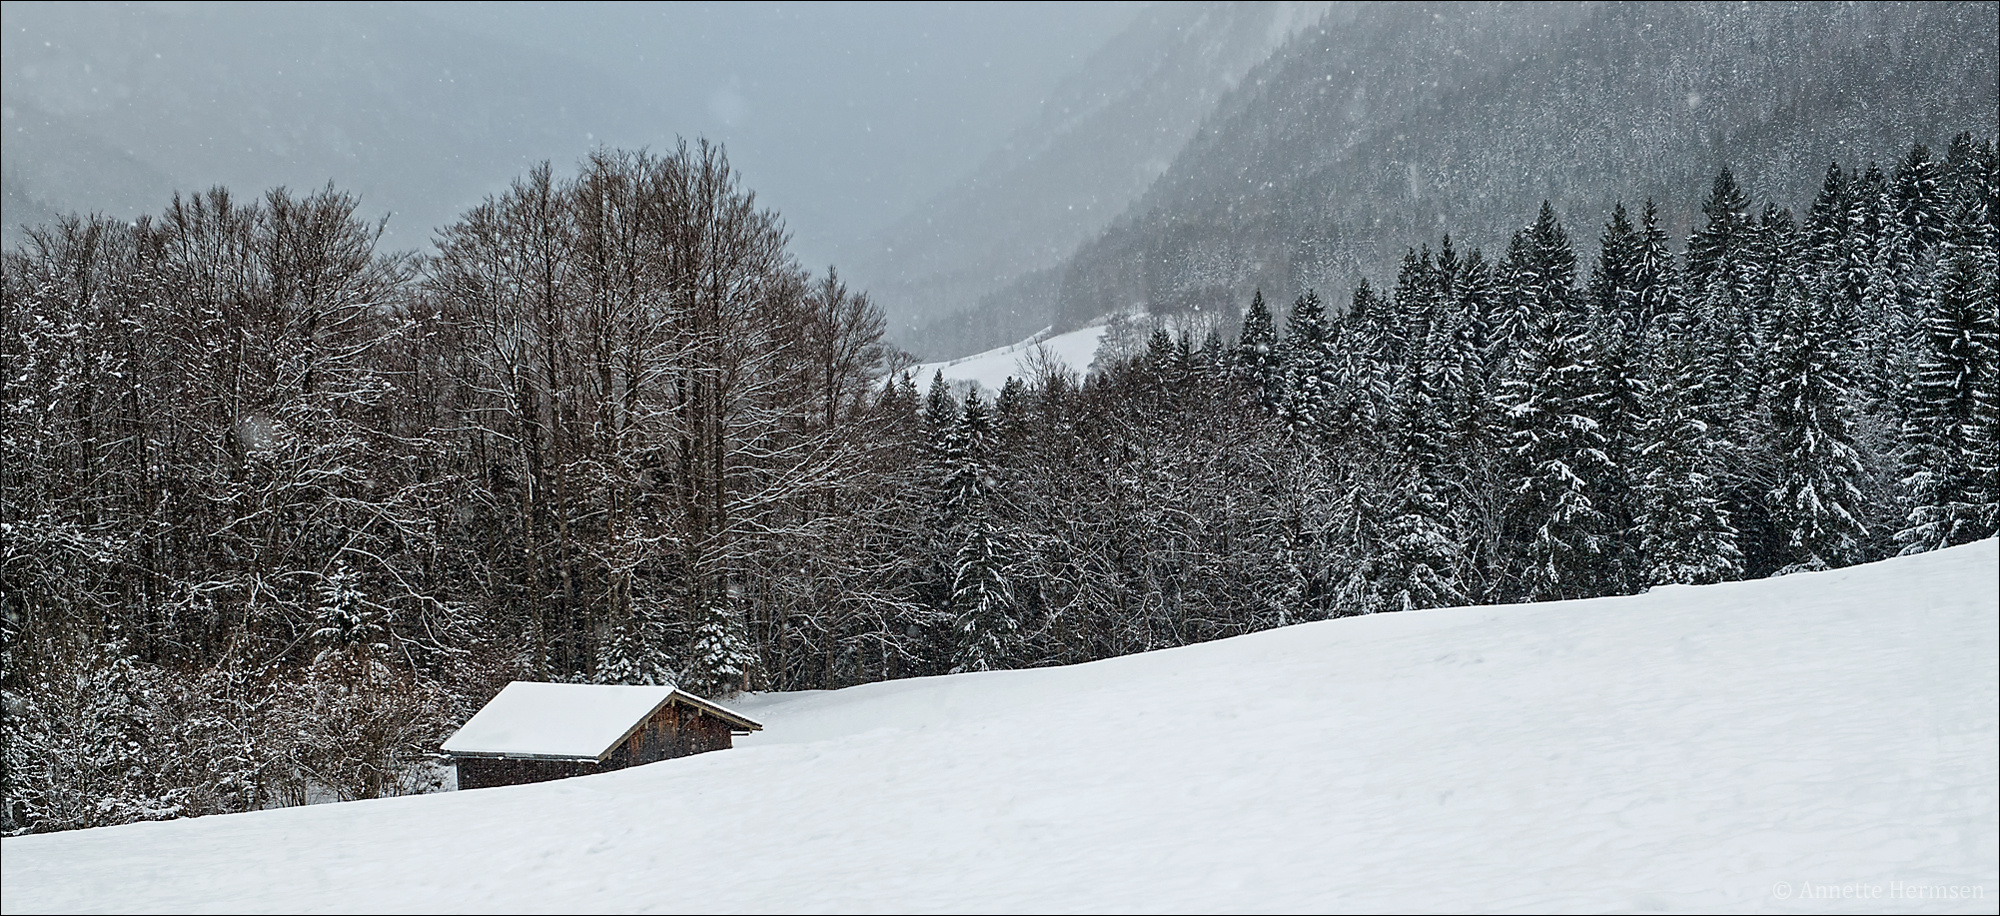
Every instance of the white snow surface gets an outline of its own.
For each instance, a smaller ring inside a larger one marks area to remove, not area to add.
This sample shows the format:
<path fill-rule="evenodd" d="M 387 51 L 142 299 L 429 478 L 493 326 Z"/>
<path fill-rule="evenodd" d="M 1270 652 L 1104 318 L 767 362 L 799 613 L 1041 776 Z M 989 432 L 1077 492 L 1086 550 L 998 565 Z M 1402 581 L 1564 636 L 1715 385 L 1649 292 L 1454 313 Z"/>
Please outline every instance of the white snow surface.
<path fill-rule="evenodd" d="M 143 824 L 4 840 L 0 862 L 6 912 L 1052 911 L 1461 912 L 1516 911 L 1989 912 L 2000 898 L 2000 721 L 2000 562 L 1993 541 L 1842 570 L 1597 600 L 1391 614 L 1310 624 L 1084 665 L 890 682 L 831 692 L 747 697 L 740 707 L 768 727 L 734 749 L 553 783 Z"/>
<path fill-rule="evenodd" d="M 607 753 L 639 723 L 676 692 L 673 687 L 548 683 L 515 681 L 506 686 L 441 746 L 448 753 L 531 755 L 598 759 Z"/>
<path fill-rule="evenodd" d="M 1030 364 L 1038 351 L 1082 375 L 1088 371 L 1106 329 L 1103 323 L 1096 324 L 1050 337 L 1048 328 L 1018 343 L 947 361 L 918 364 L 909 370 L 920 389 L 925 389 L 937 372 L 941 371 L 948 382 L 976 384 L 990 395 L 999 391 L 1010 376 L 1031 379 Z"/>

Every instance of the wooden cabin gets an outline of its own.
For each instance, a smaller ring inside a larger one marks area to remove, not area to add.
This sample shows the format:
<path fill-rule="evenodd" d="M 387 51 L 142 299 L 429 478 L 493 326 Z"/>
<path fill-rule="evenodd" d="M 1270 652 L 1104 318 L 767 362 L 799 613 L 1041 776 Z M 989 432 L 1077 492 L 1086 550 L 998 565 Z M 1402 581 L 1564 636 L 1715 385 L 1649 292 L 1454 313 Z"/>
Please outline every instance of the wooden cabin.
<path fill-rule="evenodd" d="M 601 772 L 731 747 L 733 736 L 763 729 L 759 723 L 705 699 L 670 687 L 512 682 L 444 743 L 441 750 L 454 760 L 460 790 L 529 783 Z"/>

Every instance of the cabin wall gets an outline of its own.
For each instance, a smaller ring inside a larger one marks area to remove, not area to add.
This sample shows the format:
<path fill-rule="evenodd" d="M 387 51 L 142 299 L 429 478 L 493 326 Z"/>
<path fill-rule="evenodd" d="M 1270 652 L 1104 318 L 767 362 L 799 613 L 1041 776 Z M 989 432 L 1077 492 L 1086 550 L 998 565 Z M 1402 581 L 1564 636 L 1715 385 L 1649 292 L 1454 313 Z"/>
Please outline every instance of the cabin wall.
<path fill-rule="evenodd" d="M 594 762 L 561 761 L 503 758 L 462 757 L 455 760 L 460 790 L 533 783 L 601 772 L 612 767 Z"/>
<path fill-rule="evenodd" d="M 693 709 L 670 703 L 656 713 L 605 760 L 609 769 L 615 760 L 617 766 L 631 766 L 716 750 L 727 749 L 732 746 L 732 735 L 728 723 Z"/>

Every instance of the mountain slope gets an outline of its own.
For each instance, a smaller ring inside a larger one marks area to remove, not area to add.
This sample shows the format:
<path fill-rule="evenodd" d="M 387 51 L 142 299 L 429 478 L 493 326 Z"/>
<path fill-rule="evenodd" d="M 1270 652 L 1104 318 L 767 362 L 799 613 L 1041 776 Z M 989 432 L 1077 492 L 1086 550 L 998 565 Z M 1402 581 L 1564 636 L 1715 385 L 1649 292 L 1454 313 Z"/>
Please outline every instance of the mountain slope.
<path fill-rule="evenodd" d="M 1037 333 L 1013 344 L 954 359 L 914 365 L 907 371 L 921 387 L 929 384 L 935 374 L 942 373 L 947 382 L 975 385 L 992 395 L 1000 391 L 1010 377 L 1026 381 L 1039 378 L 1043 368 L 1065 368 L 1081 376 L 1089 370 L 1108 326 L 1094 324 L 1062 334 Z"/>
<path fill-rule="evenodd" d="M 1470 911 L 1989 911 L 2000 884 L 2000 720 L 1996 543 L 1992 541 L 1850 569 L 1590 601 L 1442 610 L 1344 619 L 1073 667 L 908 680 L 827 693 L 753 697 L 739 707 L 768 726 L 738 749 L 550 784 L 145 824 L 5 840 L 0 865 L 6 911 L 637 911 L 1045 911 L 1049 910 Z M 1956 899 L 1822 898 L 1822 885 L 1962 895 Z"/>
<path fill-rule="evenodd" d="M 1362 276 L 1389 283 L 1401 252 L 1451 231 L 1462 248 L 1479 245 L 1492 257 L 1547 198 L 1587 250 L 1615 201 L 1660 200 L 1669 229 L 1685 231 L 1716 172 L 1727 164 L 1755 199 L 1802 207 L 1816 190 L 1828 160 L 1894 163 L 1916 139 L 1940 146 L 1960 130 L 1991 135 L 2000 103 L 2000 4 L 1948 4 L 1368 4 L 1340 8 L 1278 51 L 1231 92 L 1134 208 L 1047 277 L 998 294 L 984 308 L 1002 312 L 1032 301 L 1061 329 L 1143 301 L 1157 310 L 1242 306 L 1256 287 L 1286 297 L 1311 287 L 1340 301 Z"/>
<path fill-rule="evenodd" d="M 919 349 L 952 348 L 959 325 L 950 317 L 977 304 L 980 298 L 1021 275 L 1057 264 L 1128 208 L 1167 167 L 1223 95 L 1277 47 L 1325 13 L 1325 2 L 1155 4 L 1058 87 L 1035 120 L 1019 129 L 964 180 L 854 250 L 851 275 L 867 287 L 900 332 L 931 322 L 913 341 Z M 1003 333 L 997 344 L 1020 338 L 1039 324 Z"/>

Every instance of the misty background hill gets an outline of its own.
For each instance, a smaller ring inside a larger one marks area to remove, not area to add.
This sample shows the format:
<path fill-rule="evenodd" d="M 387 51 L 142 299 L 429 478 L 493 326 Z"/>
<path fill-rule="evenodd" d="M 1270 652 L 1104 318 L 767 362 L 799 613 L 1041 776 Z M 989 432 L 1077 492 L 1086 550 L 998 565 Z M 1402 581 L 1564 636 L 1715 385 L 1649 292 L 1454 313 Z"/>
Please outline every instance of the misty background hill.
<path fill-rule="evenodd" d="M 1809 201 L 1826 162 L 1893 164 L 1917 137 L 1939 148 L 1958 131 L 1993 132 L 1996 118 L 1996 4 L 1755 4 L 1361 4 L 1340 6 L 1279 49 L 1225 96 L 1169 167 L 1128 211 L 1060 266 L 1017 281 L 950 326 L 967 329 L 951 344 L 972 351 L 1052 323 L 1061 331 L 1109 312 L 1141 306 L 1160 313 L 1213 308 L 1233 316 L 1259 287 L 1284 299 L 1314 287 L 1341 303 L 1362 277 L 1391 283 L 1402 252 L 1452 232 L 1462 247 L 1485 246 L 1497 258 L 1510 232 L 1532 219 L 1541 200 L 1551 200 L 1579 243 L 1592 242 L 1614 203 L 1659 199 L 1670 231 L 1684 233 L 1710 180 L 1727 165 L 1754 199 L 1798 207 Z"/>
<path fill-rule="evenodd" d="M 1150 188 L 1221 100 L 1249 71 L 1327 10 L 1325 2 L 1163 3 L 1149 8 L 1058 86 L 1034 120 L 1017 130 L 968 177 L 919 207 L 854 252 L 853 276 L 868 288 L 898 330 L 908 332 L 910 323 L 963 313 L 989 294 L 1025 274 L 1054 266 L 1102 230 Z M 951 346 L 949 338 L 918 342 Z"/>
<path fill-rule="evenodd" d="M 218 182 L 251 196 L 278 185 L 308 190 L 331 181 L 358 194 L 373 216 L 395 211 L 389 225 L 391 247 L 421 247 L 432 229 L 544 157 L 572 158 L 588 148 L 593 130 L 659 116 L 646 102 L 590 90 L 608 77 L 524 48 L 502 47 L 411 12 L 382 8 L 259 6 L 121 7 L 103 5 L 56 9 L 22 6 L 7 9 L 4 155 L 9 186 L 8 226 L 16 225 L 15 198 L 52 208 L 126 215 L 158 211 L 174 191 L 198 191 Z"/>

